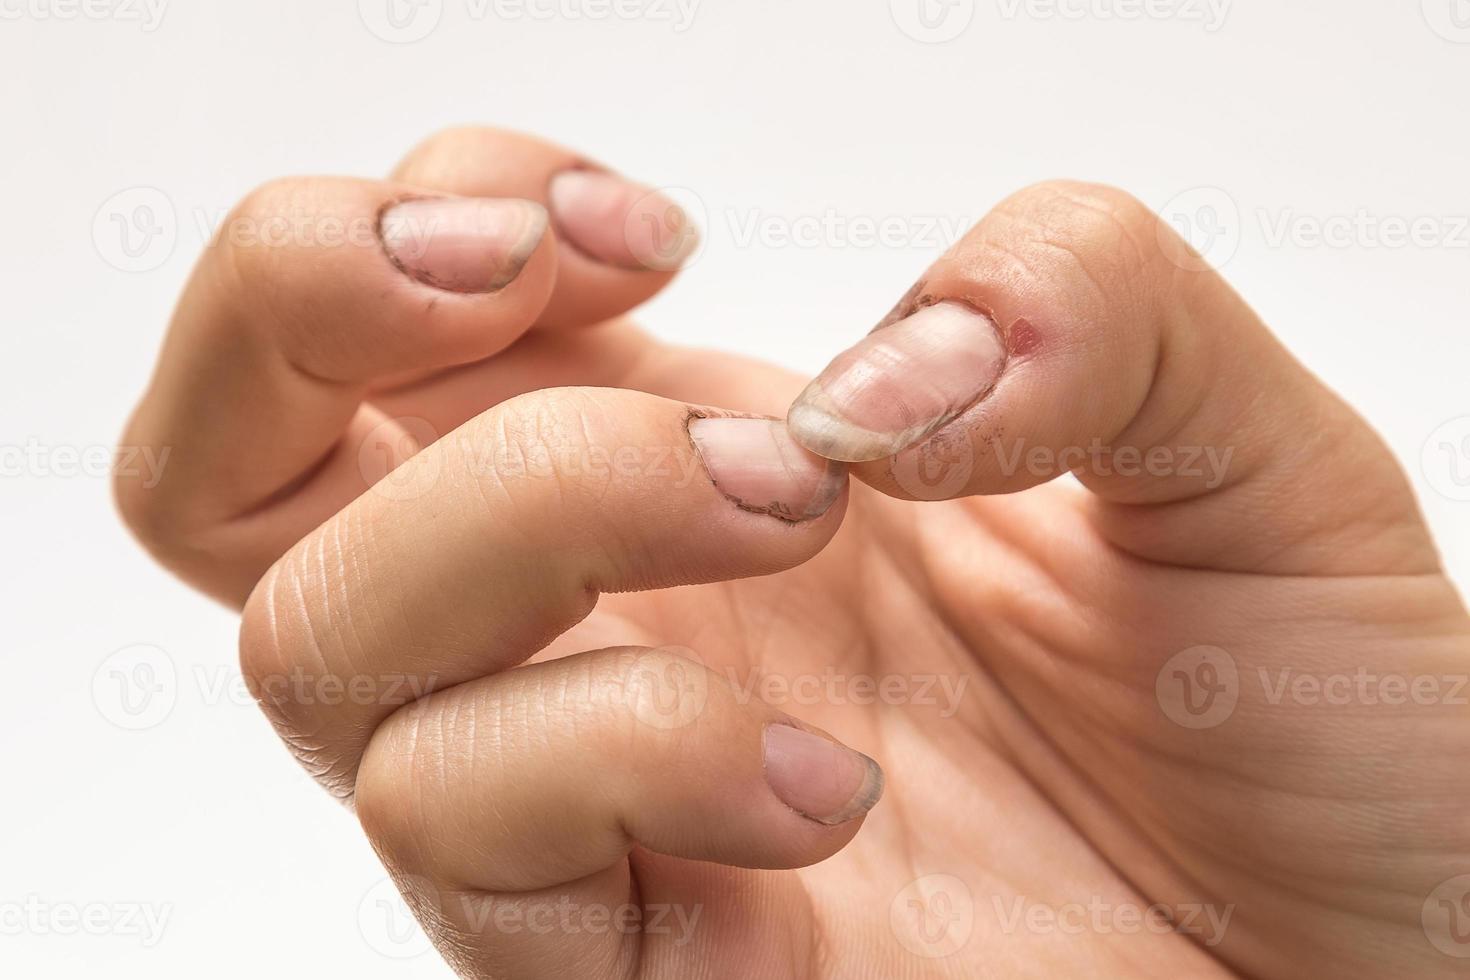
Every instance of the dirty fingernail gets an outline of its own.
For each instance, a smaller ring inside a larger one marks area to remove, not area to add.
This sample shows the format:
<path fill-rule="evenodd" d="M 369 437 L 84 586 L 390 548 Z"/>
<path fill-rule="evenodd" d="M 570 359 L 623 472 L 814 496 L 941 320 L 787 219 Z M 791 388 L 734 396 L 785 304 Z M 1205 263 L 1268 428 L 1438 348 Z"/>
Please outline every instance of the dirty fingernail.
<path fill-rule="evenodd" d="M 694 418 L 689 425 L 689 433 L 715 487 L 740 508 L 794 522 L 814 519 L 827 512 L 847 484 L 846 466 L 808 452 L 795 442 L 781 421 L 744 418 Z"/>
<path fill-rule="evenodd" d="M 384 211 L 378 228 L 386 253 L 401 270 L 417 280 L 447 291 L 467 293 L 491 292 L 503 288 L 516 278 L 542 239 L 548 223 L 546 209 L 536 202 L 518 199 L 444 198 L 403 201 Z"/>
<path fill-rule="evenodd" d="M 780 722 L 767 726 L 764 736 L 764 769 L 767 781 L 773 792 L 785 804 L 808 818 L 827 825 L 841 824 L 864 814 L 876 804 L 883 791 L 884 777 L 882 770 L 873 759 L 820 736 Z"/>
<path fill-rule="evenodd" d="M 793 437 L 808 449 L 832 459 L 854 462 L 885 458 L 919 442 L 958 416 L 993 388 L 1005 364 L 1005 348 L 993 320 L 966 304 L 949 301 L 922 308 L 901 320 L 875 330 L 851 348 L 836 357 L 802 393 L 789 410 L 787 422 Z"/>

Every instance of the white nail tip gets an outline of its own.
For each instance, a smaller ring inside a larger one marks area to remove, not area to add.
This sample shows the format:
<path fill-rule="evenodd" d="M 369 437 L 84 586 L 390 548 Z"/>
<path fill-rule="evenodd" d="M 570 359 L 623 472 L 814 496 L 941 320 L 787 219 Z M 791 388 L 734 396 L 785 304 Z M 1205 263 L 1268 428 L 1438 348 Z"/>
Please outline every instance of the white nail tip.
<path fill-rule="evenodd" d="M 867 462 L 892 456 L 921 439 L 946 419 L 911 427 L 895 433 L 877 432 L 854 424 L 835 412 L 818 407 L 814 402 L 827 400 L 814 381 L 808 390 L 789 411 L 787 425 L 794 439 L 806 449 L 829 459 L 845 462 Z"/>

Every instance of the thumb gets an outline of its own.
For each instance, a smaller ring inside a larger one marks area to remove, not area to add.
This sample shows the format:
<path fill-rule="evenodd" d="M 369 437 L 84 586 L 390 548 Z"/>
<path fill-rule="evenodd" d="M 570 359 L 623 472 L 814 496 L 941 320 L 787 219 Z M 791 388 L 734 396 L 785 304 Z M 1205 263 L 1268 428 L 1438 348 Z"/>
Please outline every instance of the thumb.
<path fill-rule="evenodd" d="M 1437 569 L 1437 559 L 1403 474 L 1381 440 L 1351 409 L 1292 358 L 1236 293 L 1168 226 L 1131 196 L 1104 186 L 1057 182 L 1030 187 L 1002 203 L 933 266 L 875 331 L 836 358 L 792 405 L 787 423 L 798 443 L 829 458 L 854 462 L 853 475 L 893 497 L 930 500 L 1018 491 L 1071 471 L 1094 493 L 1099 529 L 1114 543 L 1140 557 L 1179 565 L 1287 573 L 1413 572 Z"/>

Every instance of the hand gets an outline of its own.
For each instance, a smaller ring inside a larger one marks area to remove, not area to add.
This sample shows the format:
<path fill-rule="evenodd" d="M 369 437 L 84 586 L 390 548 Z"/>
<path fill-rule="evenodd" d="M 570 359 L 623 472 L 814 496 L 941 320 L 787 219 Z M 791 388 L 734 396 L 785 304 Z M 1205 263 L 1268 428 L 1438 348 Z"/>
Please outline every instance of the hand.
<path fill-rule="evenodd" d="M 1011 197 L 931 269 L 891 315 L 801 394 L 785 427 L 701 406 L 782 416 L 802 381 L 764 365 L 657 345 L 613 317 L 661 287 L 667 274 L 596 263 L 563 218 L 533 244 L 507 284 L 394 267 L 382 249 L 220 248 L 202 262 L 129 441 L 173 450 L 161 485 L 118 487 L 125 515 L 160 557 L 215 595 L 246 604 L 241 663 L 269 716 L 300 760 L 355 811 L 441 950 L 466 977 L 1455 976 L 1467 948 L 1461 876 L 1470 871 L 1464 778 L 1470 731 L 1463 689 L 1470 628 L 1396 465 L 1368 428 L 1288 356 L 1231 290 L 1135 201 L 1107 188 L 1051 183 Z M 394 185 L 273 186 L 238 213 L 370 214 L 407 194 L 452 193 L 544 199 L 551 176 L 575 158 L 520 138 L 476 132 L 442 135 L 408 157 Z M 614 251 L 636 207 L 664 222 L 667 206 L 628 194 L 580 231 Z M 420 252 L 462 270 L 487 267 L 476 237 L 432 235 Z M 406 446 L 375 490 L 360 447 L 383 426 Z M 850 501 L 841 471 L 791 440 L 854 465 Z M 1154 905 L 1175 916 L 1175 930 L 1142 913 Z M 1047 481 L 1072 470 L 1086 489 Z"/>

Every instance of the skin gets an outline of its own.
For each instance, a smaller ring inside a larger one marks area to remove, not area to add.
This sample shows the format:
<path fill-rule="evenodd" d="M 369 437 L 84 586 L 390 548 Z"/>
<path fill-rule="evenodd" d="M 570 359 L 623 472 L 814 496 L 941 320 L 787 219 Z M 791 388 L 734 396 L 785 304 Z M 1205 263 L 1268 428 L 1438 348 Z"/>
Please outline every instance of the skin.
<path fill-rule="evenodd" d="M 507 286 L 460 294 L 408 276 L 376 247 L 214 246 L 202 260 L 125 442 L 172 450 L 162 482 L 118 484 L 122 514 L 161 561 L 211 595 L 242 608 L 242 665 L 267 714 L 299 760 L 351 808 L 445 957 L 465 977 L 1452 977 L 1466 968 L 1446 917 L 1462 893 L 1441 884 L 1470 872 L 1470 711 L 1455 684 L 1470 664 L 1470 619 L 1441 566 L 1401 470 L 1369 427 L 1286 353 L 1242 301 L 1131 197 L 1106 187 L 1052 182 L 1011 196 L 930 270 L 883 323 L 942 301 L 984 312 L 1007 350 L 999 381 L 921 445 L 851 467 L 852 485 L 821 515 L 793 521 L 733 501 L 687 437 L 690 415 L 784 415 L 807 381 L 760 362 L 657 344 L 622 317 L 672 276 L 580 248 L 558 218 Z M 408 194 L 548 199 L 551 179 L 586 160 L 521 135 L 460 129 L 430 138 L 385 182 L 306 179 L 269 184 L 236 209 L 236 223 L 282 212 L 367 216 Z M 776 800 L 762 775 L 762 734 L 772 721 L 799 724 L 874 757 L 887 775 L 883 798 L 868 814 L 828 826 Z M 1202 726 L 1166 694 L 1178 683 L 1220 681 L 1200 661 L 1235 667 L 1229 715 Z M 642 907 L 646 929 L 522 928 L 513 925 L 559 903 L 585 910 Z M 280 681 L 367 678 L 363 696 L 328 704 Z M 1133 474 L 1117 464 L 1121 449 L 1169 449 L 1176 464 Z M 1230 457 L 1218 480 L 1185 471 L 1184 450 L 1207 447 Z M 585 465 L 627 448 L 668 462 L 616 470 Z M 1148 927 L 1141 909 L 1166 907 L 1180 928 Z M 1077 462 L 1061 453 L 1097 442 L 1114 455 Z M 1008 466 L 1016 444 L 1053 453 Z M 1421 682 L 1409 699 L 1384 677 Z"/>

